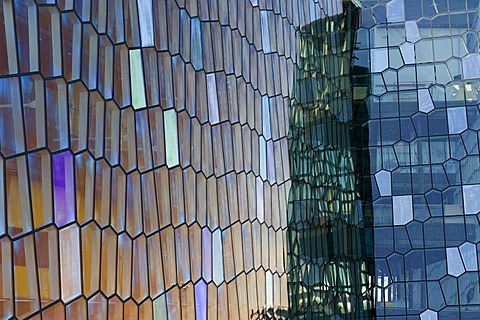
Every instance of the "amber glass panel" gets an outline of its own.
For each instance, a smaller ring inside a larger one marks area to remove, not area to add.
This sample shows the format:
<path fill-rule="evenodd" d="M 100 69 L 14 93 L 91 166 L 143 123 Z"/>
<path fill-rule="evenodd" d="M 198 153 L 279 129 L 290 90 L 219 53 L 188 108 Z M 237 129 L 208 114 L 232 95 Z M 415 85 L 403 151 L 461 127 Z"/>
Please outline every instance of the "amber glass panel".
<path fill-rule="evenodd" d="M 85 296 L 89 297 L 96 291 L 99 289 L 100 275 L 100 258 L 101 248 L 100 244 L 101 238 L 101 231 L 95 223 L 91 222 L 81 229 L 82 244 L 82 258 L 83 292 Z"/>
<path fill-rule="evenodd" d="M 158 207 L 159 221 L 160 227 L 162 228 L 171 223 L 171 214 L 169 184 L 169 172 L 167 168 L 163 167 L 155 170 L 155 178 L 157 198 L 159 209 Z"/>
<path fill-rule="evenodd" d="M 81 224 L 85 223 L 93 218 L 94 182 L 95 162 L 89 153 L 85 152 L 75 157 L 75 177 L 76 185 L 75 189 L 76 193 L 77 221 Z"/>
<path fill-rule="evenodd" d="M 89 117 L 88 116 L 88 104 L 89 94 L 82 82 L 76 82 L 69 85 L 68 89 L 69 99 L 69 111 L 70 139 L 71 149 L 74 151 L 81 151 L 87 149 L 87 126 Z"/>
<path fill-rule="evenodd" d="M 148 235 L 158 230 L 159 227 L 158 222 L 158 217 L 157 202 L 155 190 L 155 183 L 153 170 L 144 174 L 141 176 L 142 194 L 143 216 L 143 221 L 145 229 L 145 233 Z"/>
<path fill-rule="evenodd" d="M 166 159 L 165 158 L 164 132 L 163 123 L 163 111 L 160 107 L 156 107 L 149 110 L 149 118 L 150 132 L 152 148 L 153 164 L 156 167 L 165 164 Z"/>
<path fill-rule="evenodd" d="M 124 303 L 124 318 L 127 319 L 132 319 L 130 320 L 138 319 L 138 307 L 134 300 L 130 299 Z"/>
<path fill-rule="evenodd" d="M 117 281 L 116 285 L 117 289 L 117 294 L 123 299 L 128 299 L 131 294 L 131 287 L 132 265 L 132 240 L 126 233 L 122 233 L 118 238 L 117 270 Z"/>
<path fill-rule="evenodd" d="M 194 224 L 188 228 L 189 234 L 189 240 L 190 262 L 190 269 L 192 281 L 195 282 L 201 278 L 202 258 L 204 257 L 200 254 L 202 249 L 202 242 L 201 233 L 202 231 L 198 224 Z"/>
<path fill-rule="evenodd" d="M 162 256 L 159 232 L 147 238 L 148 260 L 148 268 L 150 295 L 152 297 L 157 297 L 164 291 L 164 287 L 163 265 Z"/>
<path fill-rule="evenodd" d="M 181 311 L 182 319 L 187 319 L 190 315 L 194 315 L 195 313 L 194 292 L 195 294 L 194 287 L 195 286 L 189 285 L 180 290 L 181 297 Z"/>
<path fill-rule="evenodd" d="M 101 267 L 100 288 L 108 297 L 115 293 L 116 270 L 117 252 L 117 236 L 111 228 L 107 228 L 102 231 L 101 258 Z"/>
<path fill-rule="evenodd" d="M 60 298 L 60 286 L 58 282 L 59 272 L 58 236 L 58 232 L 56 228 L 52 226 L 35 234 L 35 245 L 37 257 L 37 269 L 39 278 L 41 302 L 43 307 L 50 304 Z M 56 310 L 59 308 L 53 308 Z"/>
<path fill-rule="evenodd" d="M 119 232 L 125 230 L 125 213 L 126 201 L 125 203 L 126 187 L 127 181 L 125 172 L 120 167 L 116 167 L 112 170 L 111 209 L 111 224 L 114 229 Z"/>
<path fill-rule="evenodd" d="M 108 0 L 107 33 L 114 43 L 124 42 L 124 22 L 123 9 L 123 5 L 121 0 Z"/>
<path fill-rule="evenodd" d="M 12 263 L 13 263 L 12 249 L 12 245 L 11 240 L 7 237 L 3 237 L 5 238 L 0 239 L 0 261 L 1 265 L 0 284 L 0 316 L 5 319 L 13 316 L 13 287 Z"/>
<path fill-rule="evenodd" d="M 93 156 L 96 158 L 102 157 L 104 154 L 104 135 L 105 113 L 105 103 L 101 96 L 98 92 L 90 94 L 89 109 L 89 117 L 88 121 L 89 125 L 88 142 L 88 147 Z"/>
<path fill-rule="evenodd" d="M 61 320 L 65 319 L 65 308 L 64 306 L 60 301 L 52 306 L 42 313 L 42 318 L 45 319 L 57 319 Z"/>
<path fill-rule="evenodd" d="M 165 289 L 169 288 L 173 286 L 177 283 L 176 261 L 177 259 L 175 253 L 175 241 L 174 232 L 173 228 L 169 227 L 160 232 L 162 261 L 163 262 L 165 282 Z"/>
<path fill-rule="evenodd" d="M 36 311 L 40 306 L 38 292 L 38 281 L 36 269 L 37 265 L 34 241 L 32 234 L 24 238 L 14 241 L 13 246 L 14 254 L 13 258 L 14 268 L 14 273 L 15 307 L 15 312 L 18 318 L 24 318 Z"/>
<path fill-rule="evenodd" d="M 147 253 L 146 238 L 142 235 L 134 240 L 133 247 L 133 261 L 136 261 L 133 265 L 132 276 L 132 296 L 134 300 L 139 303 L 148 296 L 148 286 Z"/>
<path fill-rule="evenodd" d="M 185 222 L 185 215 L 184 194 L 183 177 L 181 168 L 177 167 L 170 171 L 170 194 L 171 198 L 170 205 L 171 203 L 172 222 L 175 227 Z"/>
<path fill-rule="evenodd" d="M 108 37 L 102 34 L 99 39 L 99 82 L 98 87 L 99 91 L 105 99 L 111 99 L 113 91 L 113 65 L 114 47 Z M 103 0 L 99 3 L 106 3 L 107 0 Z"/>
<path fill-rule="evenodd" d="M 105 127 L 105 156 L 111 165 L 116 165 L 119 161 L 119 140 L 120 117 L 120 111 L 114 101 L 108 101 L 106 104 Z"/>
<path fill-rule="evenodd" d="M 77 16 L 72 11 L 67 13 L 63 13 L 61 18 L 62 28 L 62 51 L 64 74 L 65 78 L 69 81 L 79 79 L 80 77 L 80 68 L 81 64 L 79 63 L 81 56 L 81 43 L 82 45 L 81 36 L 82 38 L 81 31 L 82 26 Z"/>
<path fill-rule="evenodd" d="M 213 319 L 215 320 L 220 318 L 217 318 L 218 312 L 218 307 L 217 303 L 218 299 L 218 295 L 217 288 L 214 283 L 210 283 L 208 286 L 208 296 L 207 300 L 208 302 L 207 309 L 208 314 L 207 319 Z"/>
<path fill-rule="evenodd" d="M 126 171 L 130 171 L 135 168 L 137 163 L 135 139 L 135 120 L 134 111 L 130 108 L 123 110 L 121 114 L 121 126 L 120 130 L 121 142 L 120 158 L 120 162 L 122 166 Z"/>
<path fill-rule="evenodd" d="M 26 161 L 26 157 L 22 156 L 5 161 L 6 163 L 6 195 L 8 212 L 7 213 L 7 219 L 8 231 L 11 236 L 15 236 L 31 230 L 32 228 L 32 219 L 30 203 L 30 192 Z"/>
<path fill-rule="evenodd" d="M 139 307 L 139 314 L 138 319 L 141 320 L 149 320 L 153 319 L 152 301 L 148 299 L 147 298 Z"/>
<path fill-rule="evenodd" d="M 143 231 L 142 207 L 141 200 L 141 193 L 137 191 L 139 191 L 141 187 L 140 178 L 140 174 L 137 172 L 133 172 L 127 176 L 127 186 L 126 225 L 126 229 L 130 236 L 134 237 Z"/>
<path fill-rule="evenodd" d="M 52 214 L 53 210 L 51 201 L 52 197 L 51 162 L 51 156 L 47 151 L 43 150 L 38 152 L 29 154 L 28 159 L 32 203 L 34 226 L 37 227 L 50 223 L 53 219 Z"/>
<path fill-rule="evenodd" d="M 94 296 L 88 300 L 88 313 L 89 319 L 102 320 L 107 320 L 107 301 L 105 297 L 99 293 Z"/>
<path fill-rule="evenodd" d="M 123 314 L 123 303 L 118 297 L 114 296 L 113 298 L 109 299 L 108 304 L 108 320 L 122 320 L 124 319 Z"/>
<path fill-rule="evenodd" d="M 115 46 L 114 59 L 114 74 L 113 78 L 114 94 L 114 98 L 116 102 L 120 107 L 124 107 L 130 104 L 130 87 L 129 68 L 129 64 L 128 48 L 124 45 Z"/>
<path fill-rule="evenodd" d="M 40 54 L 41 60 L 40 62 L 42 74 L 47 77 L 61 75 L 62 69 L 61 46 L 60 14 L 56 7 L 38 7 L 39 16 L 40 34 L 39 38 L 40 40 Z"/>
<path fill-rule="evenodd" d="M 85 298 L 81 297 L 69 304 L 66 309 L 67 320 L 86 319 L 87 317 L 87 306 Z"/>
<path fill-rule="evenodd" d="M 190 267 L 189 243 L 188 240 L 188 228 L 185 224 L 175 230 L 175 240 L 176 258 L 179 263 L 177 263 L 177 277 L 179 285 L 181 286 L 191 280 Z"/>
<path fill-rule="evenodd" d="M 103 159 L 96 162 L 95 179 L 95 219 L 100 226 L 103 227 L 107 226 L 109 223 L 110 208 L 111 184 L 111 169 L 107 162 Z"/>
<path fill-rule="evenodd" d="M 81 67 L 82 65 L 81 76 L 82 80 L 84 81 L 89 89 L 95 89 L 97 86 L 97 79 L 98 57 L 98 35 L 92 25 L 88 24 L 84 24 L 82 32 L 82 50 Z"/>
<path fill-rule="evenodd" d="M 181 310 L 180 293 L 178 288 L 174 287 L 166 293 L 167 307 L 167 309 L 169 317 L 177 318 L 181 319 Z"/>

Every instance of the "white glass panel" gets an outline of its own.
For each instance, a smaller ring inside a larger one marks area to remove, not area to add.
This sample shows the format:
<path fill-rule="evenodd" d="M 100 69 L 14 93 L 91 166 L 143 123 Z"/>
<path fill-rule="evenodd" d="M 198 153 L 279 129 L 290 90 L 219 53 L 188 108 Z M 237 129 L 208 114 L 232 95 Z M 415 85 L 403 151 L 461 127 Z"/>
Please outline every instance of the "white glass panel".
<path fill-rule="evenodd" d="M 385 170 L 382 170 L 375 174 L 375 176 L 380 193 L 381 196 L 390 196 L 391 194 L 391 173 Z"/>
<path fill-rule="evenodd" d="M 414 43 L 415 42 L 421 39 L 421 38 L 417 23 L 414 21 L 407 21 L 405 24 L 405 29 L 407 41 Z"/>
<path fill-rule="evenodd" d="M 381 72 L 386 69 L 388 68 L 388 49 L 384 48 L 379 48 L 381 49 L 371 49 L 371 72 Z"/>
<path fill-rule="evenodd" d="M 459 107 L 457 108 L 451 108 L 447 109 L 449 132 L 451 134 L 453 134 L 460 133 L 467 129 L 468 125 L 467 124 L 467 120 L 466 111 L 465 107 Z"/>
<path fill-rule="evenodd" d="M 208 74 L 207 77 L 207 81 L 208 101 L 209 117 L 209 121 L 212 125 L 219 122 L 219 113 L 218 104 L 217 91 L 215 75 L 213 74 Z"/>
<path fill-rule="evenodd" d="M 154 44 L 153 36 L 154 32 L 153 28 L 152 11 L 153 13 L 152 6 L 152 0 L 138 0 L 139 19 L 140 23 L 141 41 L 143 47 L 149 46 L 153 46 Z"/>
<path fill-rule="evenodd" d="M 420 111 L 427 113 L 434 109 L 433 101 L 432 100 L 428 89 L 423 89 L 422 90 L 418 90 L 418 94 L 419 108 Z"/>
<path fill-rule="evenodd" d="M 448 274 L 455 276 L 458 276 L 465 272 L 465 269 L 462 262 L 458 248 L 454 247 L 456 248 L 448 248 L 446 249 L 447 255 L 447 260 Z"/>
<path fill-rule="evenodd" d="M 167 166 L 169 167 L 173 167 L 179 164 L 178 136 L 177 129 L 177 116 L 175 110 L 171 109 L 164 112 L 164 121 L 166 158 Z"/>
<path fill-rule="evenodd" d="M 413 220 L 413 215 L 412 198 L 411 194 L 406 196 L 393 196 L 393 203 L 394 225 L 404 225 Z"/>
<path fill-rule="evenodd" d="M 436 312 L 432 310 L 426 310 L 420 314 L 420 319 L 423 320 L 438 320 L 438 317 L 437 312 Z"/>
<path fill-rule="evenodd" d="M 79 241 L 80 243 L 79 234 L 79 229 L 75 224 L 59 231 L 60 245 L 60 264 L 62 300 L 66 303 L 81 294 L 81 268 Z"/>
<path fill-rule="evenodd" d="M 201 24 L 200 19 L 197 17 L 191 19 L 191 62 L 195 70 L 199 70 L 203 68 L 203 52 L 201 30 Z"/>
<path fill-rule="evenodd" d="M 478 270 L 477 263 L 477 256 L 476 245 L 472 243 L 466 242 L 460 246 L 459 249 L 467 272 L 468 271 L 476 271 Z"/>
<path fill-rule="evenodd" d="M 465 206 L 465 214 L 475 214 L 479 212 L 480 212 L 480 185 L 464 185 L 463 187 L 462 185 L 463 193 L 463 198 Z"/>
<path fill-rule="evenodd" d="M 264 53 L 270 53 L 271 49 L 270 44 L 270 39 L 268 21 L 268 12 L 262 9 L 261 14 L 261 21 L 262 41 L 263 49 Z"/>
<path fill-rule="evenodd" d="M 470 54 L 463 58 L 462 57 L 463 78 L 465 79 L 469 79 L 480 78 L 480 55 L 478 54 Z"/>
<path fill-rule="evenodd" d="M 415 58 L 414 45 L 410 43 L 406 42 L 401 45 L 400 44 L 400 48 L 405 64 L 411 64 L 415 63 Z"/>
<path fill-rule="evenodd" d="M 146 102 L 144 86 L 143 69 L 141 52 L 140 48 L 135 50 L 130 50 L 129 54 L 130 60 L 131 89 L 132 99 L 132 106 L 136 109 L 142 108 L 146 107 Z"/>
<path fill-rule="evenodd" d="M 213 243 L 212 248 L 212 254 L 213 262 L 212 260 L 213 270 L 213 280 L 216 285 L 220 285 L 224 281 L 223 264 L 223 254 L 222 235 L 220 229 L 217 229 L 213 234 L 212 239 Z"/>
<path fill-rule="evenodd" d="M 257 219 L 258 219 L 260 223 L 264 222 L 264 193 L 263 182 L 261 178 L 257 177 L 256 182 L 256 199 Z"/>
<path fill-rule="evenodd" d="M 273 294 L 273 273 L 272 275 L 271 271 L 267 271 L 266 274 L 266 300 L 267 308 L 269 308 L 274 307 Z"/>
<path fill-rule="evenodd" d="M 263 96 L 262 99 L 262 110 L 263 130 L 263 134 L 266 140 L 272 139 L 271 138 L 271 126 L 270 107 L 268 96 Z"/>
<path fill-rule="evenodd" d="M 259 137 L 259 150 L 260 170 L 260 175 L 263 180 L 266 180 L 267 175 L 266 174 L 266 142 L 264 138 L 263 137 Z"/>
<path fill-rule="evenodd" d="M 405 16 L 404 1 L 402 0 L 392 0 L 386 5 L 387 13 L 387 18 L 388 22 L 398 22 L 403 21 L 405 20 Z"/>

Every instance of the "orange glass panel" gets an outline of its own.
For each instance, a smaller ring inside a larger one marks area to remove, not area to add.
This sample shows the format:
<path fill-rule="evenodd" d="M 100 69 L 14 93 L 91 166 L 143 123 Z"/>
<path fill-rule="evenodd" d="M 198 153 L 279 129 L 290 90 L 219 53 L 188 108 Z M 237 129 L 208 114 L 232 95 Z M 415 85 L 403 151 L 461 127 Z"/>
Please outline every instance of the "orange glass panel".
<path fill-rule="evenodd" d="M 100 268 L 101 232 L 97 225 L 93 221 L 81 229 L 82 244 L 82 262 L 83 284 L 83 293 L 86 297 L 90 297 L 95 292 L 99 289 L 100 275 Z"/>
<path fill-rule="evenodd" d="M 81 297 L 80 297 L 68 305 L 67 304 L 66 310 L 67 320 L 87 319 L 87 304 L 85 298 Z"/>
<path fill-rule="evenodd" d="M 32 235 L 14 241 L 13 245 L 14 255 L 13 259 L 14 265 L 14 279 L 15 301 L 15 312 L 17 317 L 22 319 L 27 317 L 40 308 L 38 293 L 38 282 L 36 268 L 36 256 L 34 248 L 34 240 Z"/>
<path fill-rule="evenodd" d="M 142 301 L 147 297 L 148 293 L 148 281 L 147 256 L 146 237 L 142 235 L 134 240 L 133 245 L 133 257 L 132 284 L 132 296 L 134 300 L 138 303 Z"/>
<path fill-rule="evenodd" d="M 13 316 L 13 284 L 12 265 L 13 261 L 11 240 L 5 236 L 4 238 L 0 239 L 0 272 L 0 317 L 4 319 L 9 318 Z"/>
<path fill-rule="evenodd" d="M 107 301 L 105 297 L 99 293 L 94 296 L 88 300 L 88 312 L 89 320 L 93 319 L 94 320 L 107 320 Z"/>
<path fill-rule="evenodd" d="M 34 153 L 28 155 L 28 160 L 30 179 L 30 184 L 32 200 L 32 204 L 34 224 L 36 228 L 52 222 L 53 218 L 52 195 L 51 162 L 51 155 L 45 150 Z"/>
<path fill-rule="evenodd" d="M 118 297 L 114 296 L 108 302 L 108 320 L 122 320 L 124 319 L 123 314 L 123 303 Z"/>
<path fill-rule="evenodd" d="M 58 242 L 58 230 L 52 226 L 35 234 L 35 242 L 37 258 L 37 262 L 40 290 L 40 294 L 42 306 L 43 307 L 55 301 L 60 298 L 60 286 L 58 281 L 59 277 L 59 265 Z"/>
<path fill-rule="evenodd" d="M 119 234 L 118 241 L 117 268 L 117 293 L 122 299 L 126 299 L 130 297 L 131 291 L 132 259 L 132 239 L 125 233 Z"/>
<path fill-rule="evenodd" d="M 107 228 L 102 231 L 101 258 L 101 270 L 100 287 L 103 293 L 109 296 L 115 293 L 116 270 L 117 252 L 117 235 L 111 228 Z"/>

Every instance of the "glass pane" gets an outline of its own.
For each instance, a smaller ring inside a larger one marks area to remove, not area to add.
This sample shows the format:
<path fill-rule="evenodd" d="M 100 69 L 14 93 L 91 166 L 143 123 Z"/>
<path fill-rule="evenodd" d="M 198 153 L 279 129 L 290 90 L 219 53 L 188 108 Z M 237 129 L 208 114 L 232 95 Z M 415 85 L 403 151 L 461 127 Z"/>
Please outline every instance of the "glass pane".
<path fill-rule="evenodd" d="M 60 230 L 59 235 L 60 257 L 60 266 L 61 288 L 61 297 L 64 302 L 68 302 L 81 294 L 81 271 L 80 248 L 80 233 L 78 228 L 75 224 Z"/>
<path fill-rule="evenodd" d="M 15 298 L 16 317 L 23 318 L 34 312 L 40 308 L 38 293 L 38 282 L 36 270 L 37 266 L 36 262 L 36 257 L 34 247 L 34 239 L 31 235 L 24 238 L 14 241 L 13 245 L 14 255 L 13 259 L 14 265 Z"/>

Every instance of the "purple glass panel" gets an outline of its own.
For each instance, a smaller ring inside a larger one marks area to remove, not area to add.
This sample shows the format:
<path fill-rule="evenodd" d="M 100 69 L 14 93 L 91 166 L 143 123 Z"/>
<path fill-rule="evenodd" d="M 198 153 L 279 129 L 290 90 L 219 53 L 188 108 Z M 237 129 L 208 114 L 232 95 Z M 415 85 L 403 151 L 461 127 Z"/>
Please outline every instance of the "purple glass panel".
<path fill-rule="evenodd" d="M 195 286 L 195 299 L 196 319 L 199 320 L 206 320 L 207 318 L 207 286 L 205 282 L 203 281 L 199 281 Z"/>
<path fill-rule="evenodd" d="M 75 217 L 74 179 L 73 178 L 73 155 L 69 152 L 63 152 L 52 156 L 54 191 L 54 203 L 55 221 L 56 225 L 60 227 L 74 221 Z"/>

